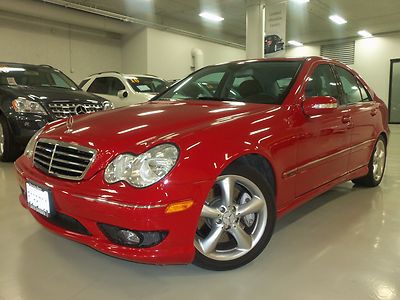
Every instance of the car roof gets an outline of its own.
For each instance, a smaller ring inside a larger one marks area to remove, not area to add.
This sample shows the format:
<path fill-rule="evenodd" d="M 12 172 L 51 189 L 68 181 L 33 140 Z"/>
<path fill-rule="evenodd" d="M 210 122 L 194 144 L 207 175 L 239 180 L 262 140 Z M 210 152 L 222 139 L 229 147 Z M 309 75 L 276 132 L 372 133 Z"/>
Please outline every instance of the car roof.
<path fill-rule="evenodd" d="M 88 76 L 86 79 L 89 79 L 95 76 L 102 76 L 113 75 L 117 75 L 115 74 L 122 76 L 126 78 L 141 77 L 154 78 L 158 79 L 163 80 L 163 79 L 157 76 L 148 74 L 129 74 L 121 73 L 117 71 L 105 71 L 103 72 L 95 73 Z"/>
<path fill-rule="evenodd" d="M 296 61 L 307 62 L 324 61 L 334 63 L 332 62 L 337 63 L 342 65 L 344 64 L 339 61 L 328 58 L 320 56 L 308 56 L 304 57 L 282 57 L 264 58 L 250 59 L 233 61 L 231 62 L 227 62 L 219 64 L 214 65 L 217 66 L 217 65 L 238 64 L 244 64 L 258 62 L 279 61 Z"/>
<path fill-rule="evenodd" d="M 18 67 L 35 68 L 53 68 L 52 66 L 45 64 L 36 65 L 34 64 L 21 63 L 11 62 L 0 62 L 0 66 L 13 67 Z"/>

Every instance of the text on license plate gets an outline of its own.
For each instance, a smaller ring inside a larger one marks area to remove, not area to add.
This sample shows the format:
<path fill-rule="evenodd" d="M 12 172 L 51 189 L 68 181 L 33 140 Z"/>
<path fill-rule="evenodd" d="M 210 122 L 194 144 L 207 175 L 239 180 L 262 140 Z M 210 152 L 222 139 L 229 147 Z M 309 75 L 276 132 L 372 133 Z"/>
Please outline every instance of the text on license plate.
<path fill-rule="evenodd" d="M 40 188 L 35 185 L 28 182 L 26 183 L 27 201 L 27 202 L 30 208 L 43 215 L 47 217 L 51 214 L 50 197 L 49 192 Z"/>

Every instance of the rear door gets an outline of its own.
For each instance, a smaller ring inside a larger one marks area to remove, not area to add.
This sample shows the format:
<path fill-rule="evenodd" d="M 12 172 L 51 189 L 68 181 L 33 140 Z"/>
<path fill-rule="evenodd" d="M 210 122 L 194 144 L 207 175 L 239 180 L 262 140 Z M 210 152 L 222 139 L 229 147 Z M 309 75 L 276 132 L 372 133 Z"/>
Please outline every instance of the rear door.
<path fill-rule="evenodd" d="M 346 104 L 350 114 L 352 127 L 351 130 L 351 150 L 349 162 L 348 171 L 353 171 L 367 165 L 369 161 L 371 153 L 375 143 L 376 135 L 376 128 L 378 128 L 379 117 L 378 112 L 378 105 L 371 97 L 368 91 L 360 80 L 348 70 L 339 66 L 334 66 L 335 69 L 340 80 L 340 84 L 343 91 L 343 100 Z"/>
<path fill-rule="evenodd" d="M 329 64 L 318 64 L 314 69 L 309 77 L 305 86 L 304 95 L 305 102 L 309 97 L 322 96 L 330 96 L 336 98 L 339 103 L 339 107 L 332 113 L 318 115 L 309 117 L 304 115 L 303 123 L 301 127 L 302 135 L 298 143 L 298 168 L 296 178 L 296 198 L 312 190 L 330 182 L 346 173 L 349 156 L 350 137 L 349 126 L 349 115 L 346 106 L 340 104 L 340 92 L 336 78 L 334 75 L 332 68 Z"/>

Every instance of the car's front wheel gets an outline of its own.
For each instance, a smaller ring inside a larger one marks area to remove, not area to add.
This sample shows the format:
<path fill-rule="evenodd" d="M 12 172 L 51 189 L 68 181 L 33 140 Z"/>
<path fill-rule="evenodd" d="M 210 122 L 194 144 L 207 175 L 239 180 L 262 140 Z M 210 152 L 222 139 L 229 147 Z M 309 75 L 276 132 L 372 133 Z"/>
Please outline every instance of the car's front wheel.
<path fill-rule="evenodd" d="M 257 257 L 267 245 L 271 237 L 275 222 L 274 194 L 268 182 L 255 170 L 249 167 L 240 165 L 226 170 L 222 175 L 218 177 L 202 209 L 194 242 L 196 250 L 195 264 L 203 268 L 222 271 L 237 268 L 248 263 Z"/>
<path fill-rule="evenodd" d="M 377 141 L 375 145 L 374 150 L 371 156 L 368 167 L 369 168 L 368 173 L 366 176 L 352 180 L 357 185 L 369 187 L 374 187 L 380 184 L 382 180 L 384 173 L 386 164 L 387 148 L 386 141 L 381 135 Z"/>

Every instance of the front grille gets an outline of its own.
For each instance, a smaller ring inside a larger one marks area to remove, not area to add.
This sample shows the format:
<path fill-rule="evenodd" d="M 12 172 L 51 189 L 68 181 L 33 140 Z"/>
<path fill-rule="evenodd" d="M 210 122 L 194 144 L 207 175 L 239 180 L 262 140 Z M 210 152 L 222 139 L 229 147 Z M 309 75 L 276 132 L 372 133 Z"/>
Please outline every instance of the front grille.
<path fill-rule="evenodd" d="M 77 115 L 87 113 L 92 113 L 103 110 L 103 107 L 101 103 L 87 103 L 83 104 L 71 102 L 53 102 L 48 104 L 48 107 L 53 115 L 58 119 L 66 118 L 72 115 Z"/>
<path fill-rule="evenodd" d="M 82 180 L 94 159 L 96 154 L 95 150 L 81 146 L 48 139 L 40 139 L 36 145 L 34 155 L 34 163 L 35 167 L 48 174 L 60 178 L 74 180 Z"/>

